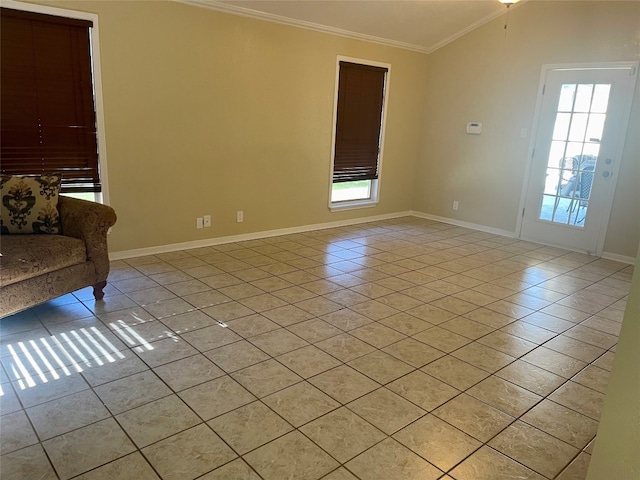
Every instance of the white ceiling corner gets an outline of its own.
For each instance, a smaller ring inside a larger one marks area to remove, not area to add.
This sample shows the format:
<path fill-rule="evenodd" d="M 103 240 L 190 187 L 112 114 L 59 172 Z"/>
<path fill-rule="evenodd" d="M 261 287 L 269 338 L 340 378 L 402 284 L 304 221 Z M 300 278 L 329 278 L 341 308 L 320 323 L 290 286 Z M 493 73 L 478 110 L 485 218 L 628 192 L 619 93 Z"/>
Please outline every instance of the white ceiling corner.
<path fill-rule="evenodd" d="M 430 53 L 487 22 L 506 13 L 506 7 L 497 0 L 177 0 L 182 3 L 211 9 L 226 13 L 244 16 L 263 20 L 406 49 L 426 53 Z M 528 0 L 520 0 L 512 9 Z"/>

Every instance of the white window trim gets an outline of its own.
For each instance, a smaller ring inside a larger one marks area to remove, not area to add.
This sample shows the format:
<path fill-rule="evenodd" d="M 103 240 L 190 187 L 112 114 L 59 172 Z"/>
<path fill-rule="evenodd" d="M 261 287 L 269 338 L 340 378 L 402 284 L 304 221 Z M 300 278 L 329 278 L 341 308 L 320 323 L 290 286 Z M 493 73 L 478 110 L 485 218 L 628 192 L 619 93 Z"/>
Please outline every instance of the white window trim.
<path fill-rule="evenodd" d="M 328 200 L 328 206 L 331 211 L 338 211 L 363 208 L 374 207 L 378 204 L 379 198 L 379 187 L 382 174 L 382 168 L 386 125 L 389 89 L 391 73 L 391 65 L 386 63 L 338 55 L 336 61 L 336 68 L 334 94 L 334 102 L 332 136 Z M 383 104 L 380 137 L 380 146 L 378 160 L 378 179 L 372 180 L 371 189 L 371 197 L 367 199 L 335 202 L 331 200 L 332 195 L 333 175 L 335 152 L 338 96 L 339 87 L 340 61 L 385 68 L 387 69 L 383 95 Z"/>
<path fill-rule="evenodd" d="M 106 142 L 102 88 L 98 14 L 64 9 L 34 4 L 30 4 L 12 0 L 2 0 L 2 7 L 18 10 L 86 20 L 92 21 L 93 26 L 90 30 L 91 34 L 93 82 L 95 100 L 97 135 L 97 139 L 99 159 L 100 177 L 102 188 L 102 192 L 96 194 L 96 201 L 109 205 L 108 175 L 107 164 Z"/>

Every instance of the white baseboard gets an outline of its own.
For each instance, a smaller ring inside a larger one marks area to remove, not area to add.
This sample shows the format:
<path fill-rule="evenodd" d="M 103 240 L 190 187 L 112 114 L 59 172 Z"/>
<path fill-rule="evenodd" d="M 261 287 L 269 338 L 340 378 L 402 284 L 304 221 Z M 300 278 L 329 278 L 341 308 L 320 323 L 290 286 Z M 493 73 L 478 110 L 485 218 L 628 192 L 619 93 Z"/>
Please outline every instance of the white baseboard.
<path fill-rule="evenodd" d="M 636 261 L 636 257 L 626 256 L 609 252 L 604 252 L 603 251 L 601 259 L 602 258 L 615 261 L 622 263 L 633 265 L 635 265 Z"/>
<path fill-rule="evenodd" d="M 457 220 L 445 217 L 438 216 L 415 211 L 411 211 L 410 214 L 417 217 L 468 228 L 494 234 L 505 236 L 511 238 L 516 238 L 517 236 L 515 232 L 493 228 L 482 225 Z M 626 256 L 609 252 L 603 252 L 600 258 L 608 259 L 622 263 L 634 265 L 636 261 L 636 257 Z M 570 249 L 564 246 L 559 247 L 560 248 L 570 251 Z M 580 253 L 586 253 L 581 251 L 580 251 Z"/>
<path fill-rule="evenodd" d="M 253 240 L 278 236 L 359 224 L 410 216 L 426 219 L 511 238 L 516 238 L 515 232 L 439 216 L 416 211 L 405 211 L 396 213 L 314 224 L 229 236 L 212 238 L 201 240 L 171 244 L 121 251 L 111 252 L 109 256 L 111 260 L 120 260 L 130 258 L 204 247 L 244 241 Z M 634 265 L 636 258 L 603 251 L 602 258 L 627 264 Z"/>
<path fill-rule="evenodd" d="M 515 238 L 516 236 L 515 232 L 506 230 L 499 229 L 469 222 L 462 221 L 445 217 L 443 217 L 416 211 L 411 211 L 410 215 L 426 219 L 476 230 L 487 233 L 504 236 L 511 238 Z"/>
<path fill-rule="evenodd" d="M 408 216 L 412 216 L 412 211 L 406 211 L 389 214 L 387 214 L 316 224 L 265 231 L 255 232 L 237 235 L 212 238 L 200 240 L 142 248 L 122 251 L 110 252 L 109 256 L 111 260 L 120 260 L 130 258 L 204 247 L 271 237 L 339 227 L 353 225 L 397 218 Z"/>

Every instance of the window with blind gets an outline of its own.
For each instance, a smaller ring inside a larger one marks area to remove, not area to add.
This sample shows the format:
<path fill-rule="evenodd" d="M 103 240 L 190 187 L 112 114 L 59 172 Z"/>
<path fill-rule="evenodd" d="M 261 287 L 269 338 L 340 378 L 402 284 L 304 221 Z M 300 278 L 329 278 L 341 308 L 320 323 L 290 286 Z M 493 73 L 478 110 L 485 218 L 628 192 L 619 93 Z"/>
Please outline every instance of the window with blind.
<path fill-rule="evenodd" d="M 377 183 L 379 176 L 384 101 L 388 68 L 340 60 L 339 65 L 336 116 L 335 145 L 333 162 L 331 202 L 333 207 L 343 202 L 373 201 L 377 191 Z"/>
<path fill-rule="evenodd" d="M 0 12 L 0 72 L 1 86 L 0 109 L 0 168 L 4 174 L 38 174 L 42 172 L 60 171 L 63 177 L 62 192 L 100 192 L 101 188 L 91 62 L 91 21 L 2 8 Z"/>

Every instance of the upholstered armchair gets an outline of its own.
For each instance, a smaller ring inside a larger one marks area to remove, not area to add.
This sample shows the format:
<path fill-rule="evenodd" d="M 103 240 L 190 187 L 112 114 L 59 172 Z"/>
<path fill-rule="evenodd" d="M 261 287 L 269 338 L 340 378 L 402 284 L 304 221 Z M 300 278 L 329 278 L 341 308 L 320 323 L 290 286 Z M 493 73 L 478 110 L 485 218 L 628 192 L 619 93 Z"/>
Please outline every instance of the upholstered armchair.
<path fill-rule="evenodd" d="M 116 213 L 111 207 L 101 204 L 68 197 L 60 196 L 58 206 L 61 222 L 61 235 L 39 234 L 14 234 L 0 235 L 0 318 L 85 287 L 92 286 L 95 298 L 99 300 L 103 298 L 103 292 L 109 272 L 109 261 L 107 243 L 108 229 L 116 223 Z"/>

